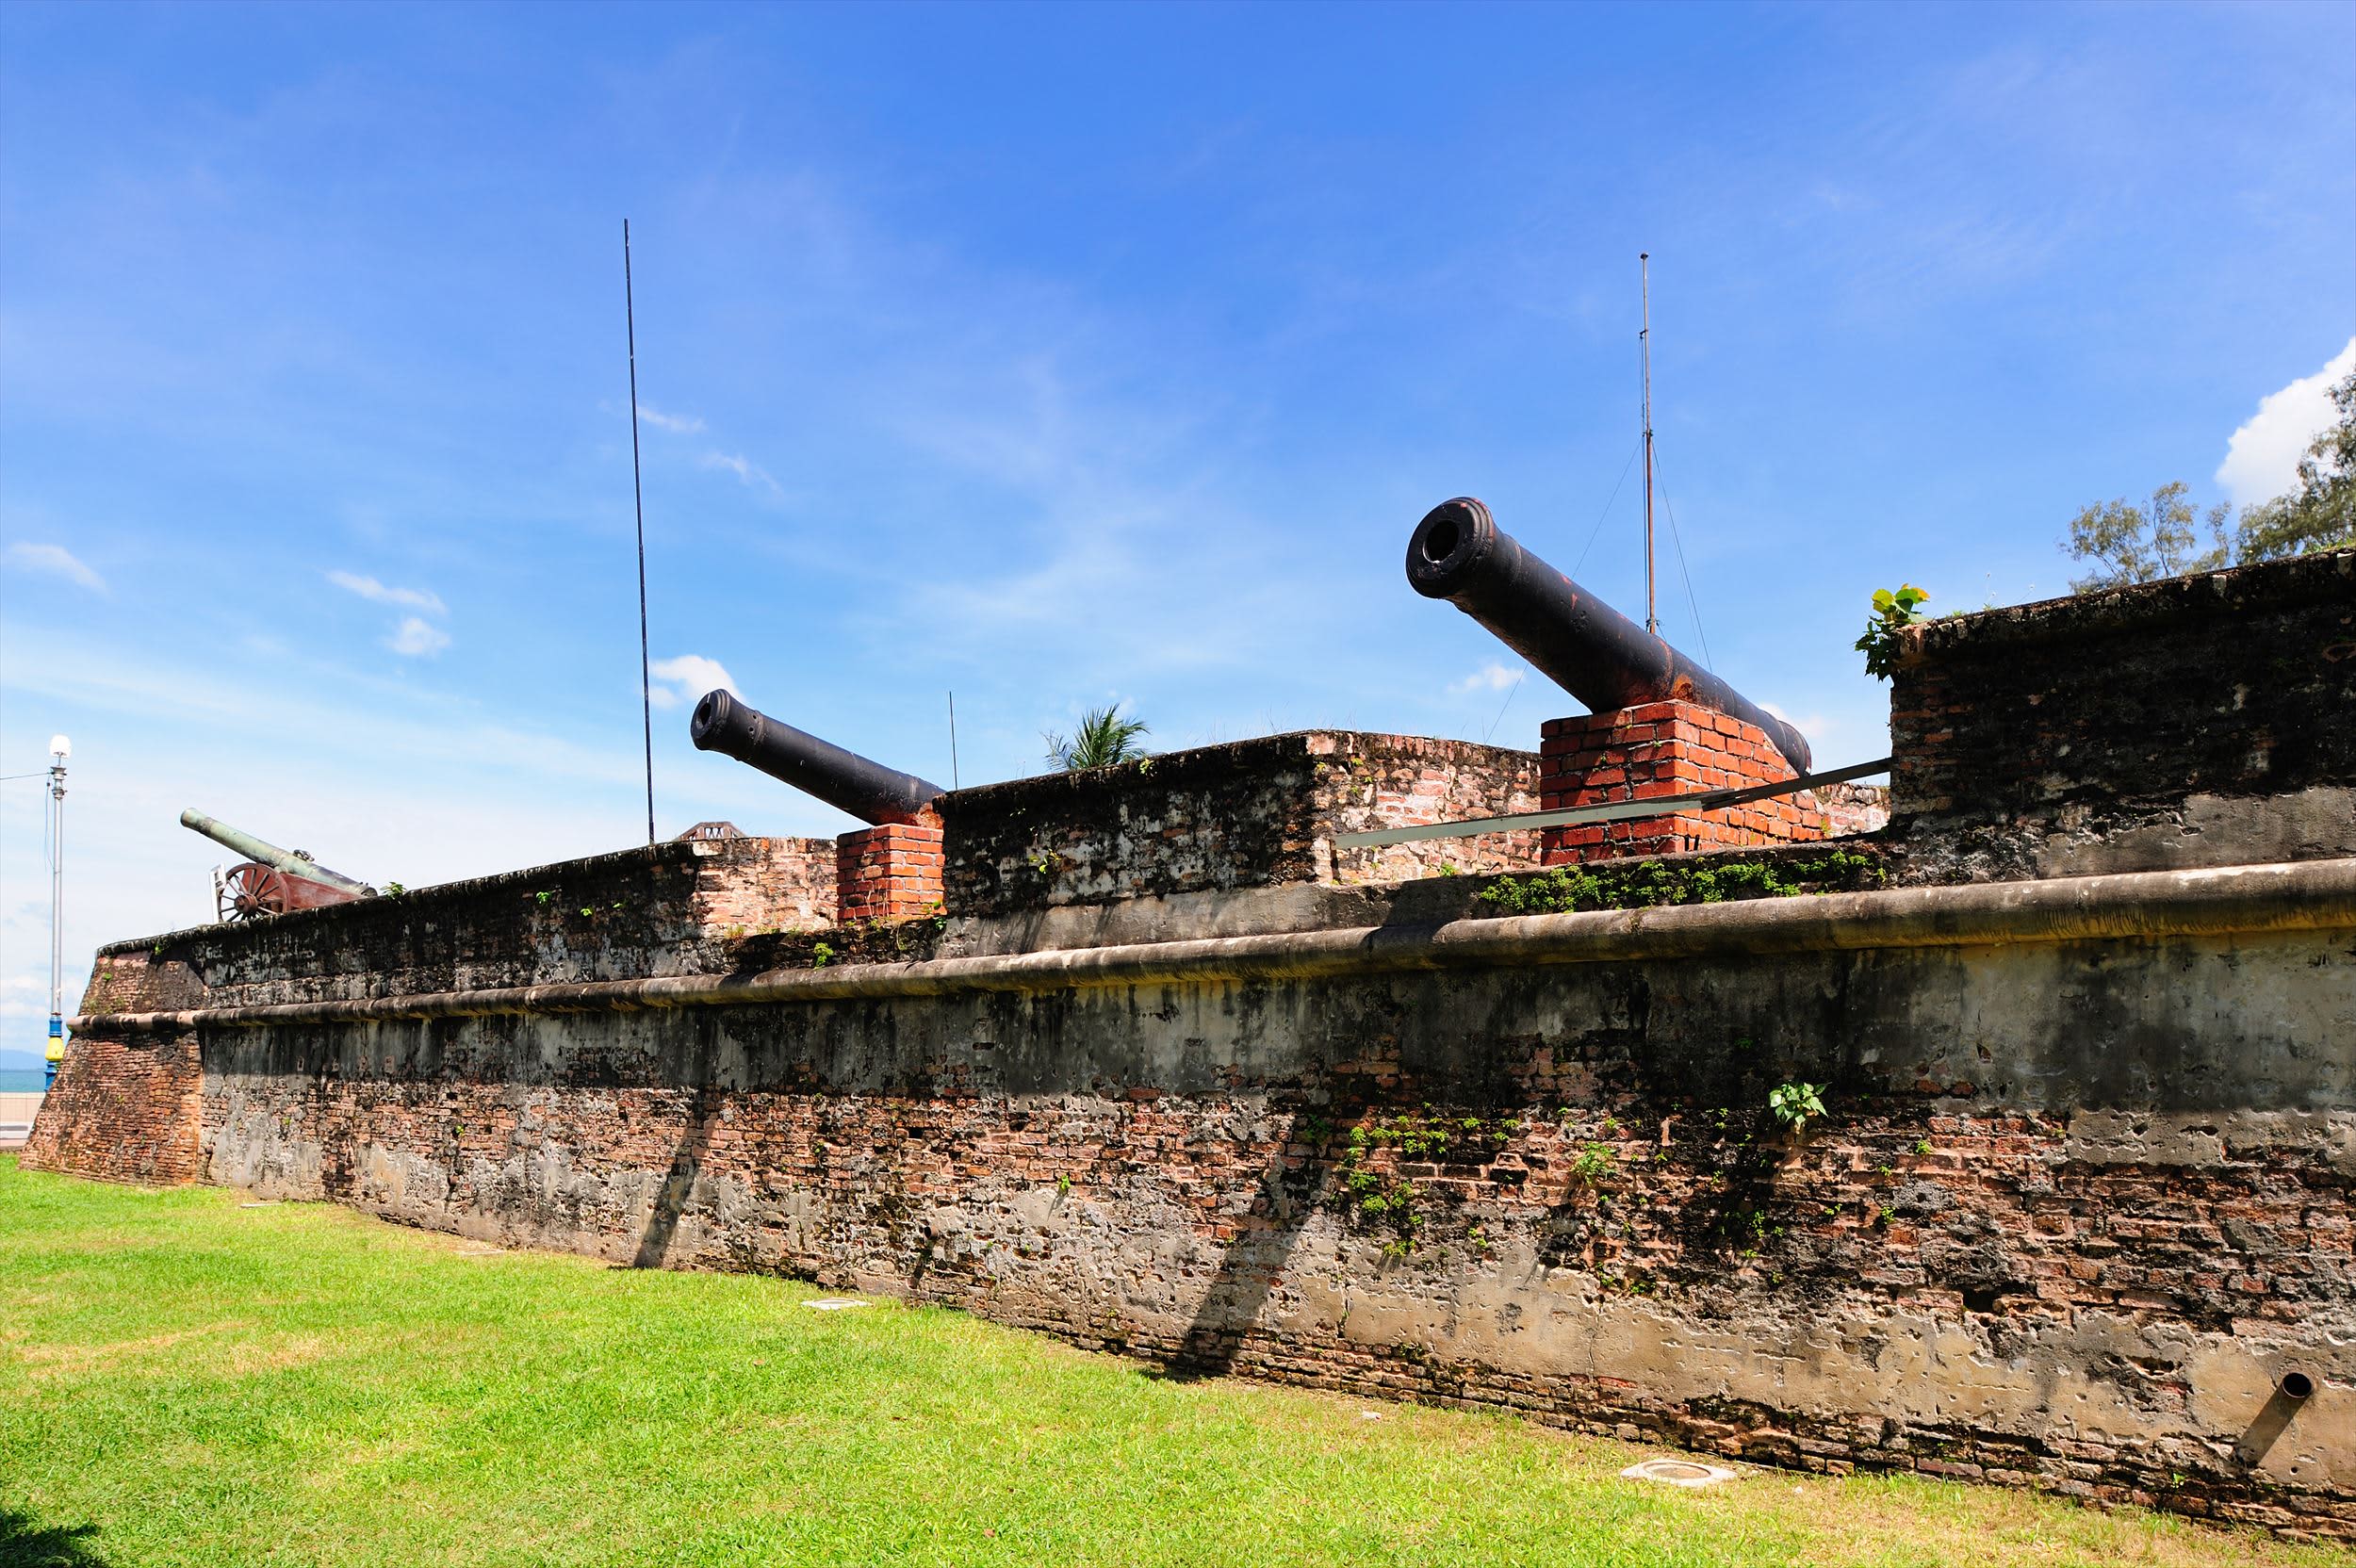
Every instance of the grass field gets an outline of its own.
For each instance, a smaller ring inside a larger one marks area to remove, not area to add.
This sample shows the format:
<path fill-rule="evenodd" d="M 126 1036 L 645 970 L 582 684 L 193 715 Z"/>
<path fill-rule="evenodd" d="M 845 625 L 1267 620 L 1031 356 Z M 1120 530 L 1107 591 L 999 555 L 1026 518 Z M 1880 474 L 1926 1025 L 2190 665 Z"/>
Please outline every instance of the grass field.
<path fill-rule="evenodd" d="M 323 1204 L 248 1207 L 220 1189 L 141 1192 L 21 1172 L 0 1156 L 0 1356 L 9 1406 L 0 1416 L 0 1564 L 1269 1564 L 1489 1565 L 2346 1563 L 2348 1558 L 2135 1513 L 2104 1514 L 2037 1496 L 1902 1478 L 1818 1479 L 1765 1470 L 1700 1494 L 1618 1479 L 1616 1471 L 1650 1451 L 1494 1418 L 1219 1381 L 1179 1381 L 948 1312 L 877 1302 L 864 1311 L 811 1311 L 818 1290 L 776 1279 L 632 1271 L 401 1230 Z"/>

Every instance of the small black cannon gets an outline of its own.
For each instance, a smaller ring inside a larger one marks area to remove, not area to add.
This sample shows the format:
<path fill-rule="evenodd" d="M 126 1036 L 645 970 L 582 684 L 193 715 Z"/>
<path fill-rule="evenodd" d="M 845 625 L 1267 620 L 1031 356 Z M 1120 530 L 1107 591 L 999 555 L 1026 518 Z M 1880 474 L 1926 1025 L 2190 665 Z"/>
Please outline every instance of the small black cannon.
<path fill-rule="evenodd" d="M 1763 731 L 1797 773 L 1807 774 L 1810 763 L 1810 748 L 1796 728 L 1758 706 L 1655 634 L 1648 632 L 1531 552 L 1497 526 L 1486 505 L 1473 498 L 1456 498 L 1430 511 L 1415 530 L 1406 553 L 1407 577 L 1418 594 L 1452 602 L 1546 675 L 1596 712 L 1677 698 L 1743 720 Z"/>
<path fill-rule="evenodd" d="M 913 822 L 928 804 L 946 792 L 941 787 L 915 776 L 892 770 L 760 712 L 723 688 L 704 694 L 691 720 L 691 738 L 697 748 L 720 752 L 808 792 L 872 825 Z"/>

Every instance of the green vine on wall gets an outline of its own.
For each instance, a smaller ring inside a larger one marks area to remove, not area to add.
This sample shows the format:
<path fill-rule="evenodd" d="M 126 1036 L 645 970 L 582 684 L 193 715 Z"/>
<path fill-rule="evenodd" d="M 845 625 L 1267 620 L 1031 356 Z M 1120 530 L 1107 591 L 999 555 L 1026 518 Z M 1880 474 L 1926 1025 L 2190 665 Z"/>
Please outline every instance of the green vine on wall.
<path fill-rule="evenodd" d="M 1387 1233 L 1380 1250 L 1386 1258 L 1401 1258 L 1415 1250 L 1427 1220 L 1416 1205 L 1423 1191 L 1385 1160 L 1435 1164 L 1452 1159 L 1485 1164 L 1508 1144 L 1523 1125 L 1518 1119 L 1435 1114 L 1427 1106 L 1423 1113 L 1377 1118 L 1350 1129 L 1331 1200 L 1355 1224 Z M 1321 1134 L 1329 1130 L 1321 1119 L 1314 1119 L 1303 1131 Z"/>

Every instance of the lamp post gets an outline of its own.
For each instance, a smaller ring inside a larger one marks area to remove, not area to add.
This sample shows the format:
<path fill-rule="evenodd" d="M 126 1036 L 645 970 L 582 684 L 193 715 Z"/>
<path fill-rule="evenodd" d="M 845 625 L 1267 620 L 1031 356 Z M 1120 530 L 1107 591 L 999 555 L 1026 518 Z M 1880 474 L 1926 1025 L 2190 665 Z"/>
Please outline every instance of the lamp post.
<path fill-rule="evenodd" d="M 44 1092 L 55 1084 L 64 1054 L 64 1035 L 61 1007 L 62 979 L 62 911 L 63 802 L 66 792 L 66 763 L 72 753 L 69 738 L 61 734 L 52 737 L 48 786 L 52 798 L 50 860 L 52 878 L 50 1009 L 43 1080 Z"/>

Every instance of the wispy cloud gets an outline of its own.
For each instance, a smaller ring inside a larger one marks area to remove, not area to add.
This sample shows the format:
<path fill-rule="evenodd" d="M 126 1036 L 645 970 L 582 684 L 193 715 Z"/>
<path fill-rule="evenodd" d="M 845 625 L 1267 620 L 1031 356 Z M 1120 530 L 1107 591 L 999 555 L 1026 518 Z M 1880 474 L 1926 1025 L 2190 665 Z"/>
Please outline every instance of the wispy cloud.
<path fill-rule="evenodd" d="M 2334 423 L 2337 416 L 2330 396 L 2330 388 L 2356 368 L 2356 336 L 2321 369 L 2263 398 L 2253 416 L 2232 433 L 2226 457 L 2214 476 L 2237 506 L 2258 504 L 2292 490 L 2298 482 L 2298 465 L 2316 433 Z"/>
<path fill-rule="evenodd" d="M 1773 715 L 1796 728 L 1812 743 L 1821 744 L 1842 727 L 1838 721 L 1820 712 L 1798 717 L 1773 702 L 1762 702 L 1759 705 Z"/>
<path fill-rule="evenodd" d="M 372 577 L 333 569 L 325 574 L 331 582 L 365 599 L 424 611 L 435 614 L 447 613 L 446 607 L 436 595 L 427 591 L 389 586 Z"/>
<path fill-rule="evenodd" d="M 1507 690 L 1525 678 L 1526 672 L 1492 661 L 1471 675 L 1448 685 L 1449 694 L 1459 695 L 1483 692 L 1496 692 Z"/>
<path fill-rule="evenodd" d="M 63 547 L 52 544 L 20 542 L 9 545 L 8 558 L 25 570 L 62 577 L 90 591 L 106 594 L 109 591 L 103 578 Z"/>
<path fill-rule="evenodd" d="M 451 640 L 448 633 L 418 616 L 411 615 L 402 619 L 387 645 L 395 653 L 407 657 L 425 657 L 434 655 L 449 645 Z"/>
<path fill-rule="evenodd" d="M 641 402 L 638 408 L 638 417 L 643 424 L 673 434 L 690 434 L 701 433 L 706 429 L 704 420 L 698 416 L 665 414 Z"/>
<path fill-rule="evenodd" d="M 653 662 L 648 669 L 652 679 L 648 694 L 652 706 L 667 710 L 677 707 L 681 701 L 695 700 L 712 689 L 726 689 L 733 693 L 738 690 L 732 677 L 718 662 L 699 655 L 689 654 Z"/>
<path fill-rule="evenodd" d="M 731 472 L 749 488 L 762 489 L 773 495 L 781 494 L 781 488 L 767 471 L 742 455 L 725 453 L 715 449 L 704 453 L 698 462 L 705 468 Z"/>

